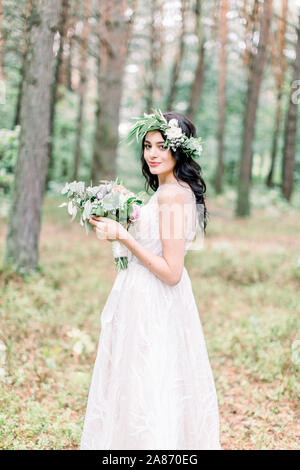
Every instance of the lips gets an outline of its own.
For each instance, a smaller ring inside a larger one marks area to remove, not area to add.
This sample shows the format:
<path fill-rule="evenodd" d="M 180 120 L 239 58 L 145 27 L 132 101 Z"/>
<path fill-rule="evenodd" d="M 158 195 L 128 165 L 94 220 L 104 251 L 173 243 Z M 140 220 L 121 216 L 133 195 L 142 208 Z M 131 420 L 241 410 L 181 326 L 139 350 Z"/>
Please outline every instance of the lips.
<path fill-rule="evenodd" d="M 161 163 L 159 162 L 160 163 L 152 162 L 153 163 L 149 162 L 149 164 L 152 168 L 153 167 L 157 166 Z"/>

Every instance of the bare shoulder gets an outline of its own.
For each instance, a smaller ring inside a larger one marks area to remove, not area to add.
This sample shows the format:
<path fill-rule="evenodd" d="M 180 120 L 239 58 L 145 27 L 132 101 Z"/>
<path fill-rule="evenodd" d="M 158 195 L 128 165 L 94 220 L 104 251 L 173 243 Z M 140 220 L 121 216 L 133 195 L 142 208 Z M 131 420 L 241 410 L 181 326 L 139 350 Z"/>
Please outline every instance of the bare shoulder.
<path fill-rule="evenodd" d="M 178 186 L 174 184 L 169 184 L 171 185 L 166 185 L 164 186 L 159 190 L 157 199 L 159 204 L 181 203 L 183 204 L 184 203 L 184 199 L 182 193 L 182 192 Z"/>

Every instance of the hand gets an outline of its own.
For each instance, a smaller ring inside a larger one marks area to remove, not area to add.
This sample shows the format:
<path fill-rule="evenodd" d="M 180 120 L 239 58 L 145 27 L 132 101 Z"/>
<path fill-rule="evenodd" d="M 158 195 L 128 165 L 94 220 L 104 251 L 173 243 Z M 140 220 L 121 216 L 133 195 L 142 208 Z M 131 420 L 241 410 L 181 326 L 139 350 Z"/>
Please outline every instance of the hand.
<path fill-rule="evenodd" d="M 97 238 L 107 240 L 111 242 L 122 239 L 126 236 L 127 230 L 129 223 L 126 224 L 126 229 L 118 222 L 114 220 L 107 217 L 101 217 L 93 215 L 89 218 L 89 223 L 94 226 L 96 233 Z"/>

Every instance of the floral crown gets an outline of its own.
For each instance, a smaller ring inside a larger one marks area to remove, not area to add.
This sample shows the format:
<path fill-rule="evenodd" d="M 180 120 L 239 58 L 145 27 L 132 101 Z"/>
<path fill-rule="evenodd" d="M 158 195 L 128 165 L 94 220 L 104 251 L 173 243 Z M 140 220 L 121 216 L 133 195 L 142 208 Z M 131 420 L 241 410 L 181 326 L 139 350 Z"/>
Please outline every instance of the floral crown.
<path fill-rule="evenodd" d="M 186 156 L 189 157 L 198 158 L 202 152 L 202 141 L 201 137 L 196 138 L 194 137 L 186 137 L 178 123 L 178 120 L 173 118 L 168 123 L 160 109 L 153 109 L 153 114 L 148 114 L 144 113 L 144 117 L 138 118 L 132 118 L 137 120 L 134 127 L 123 141 L 131 138 L 135 133 L 137 142 L 145 136 L 149 131 L 156 130 L 162 130 L 166 137 L 165 147 L 172 148 L 173 151 L 176 151 L 178 147 L 181 147 Z"/>

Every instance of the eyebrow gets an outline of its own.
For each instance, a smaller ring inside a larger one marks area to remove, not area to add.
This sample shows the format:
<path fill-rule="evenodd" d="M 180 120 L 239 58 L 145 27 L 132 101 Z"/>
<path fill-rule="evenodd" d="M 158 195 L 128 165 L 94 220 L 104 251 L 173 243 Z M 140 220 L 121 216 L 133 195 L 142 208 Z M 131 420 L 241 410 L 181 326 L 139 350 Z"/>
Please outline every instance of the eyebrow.
<path fill-rule="evenodd" d="M 161 144 L 166 142 L 164 141 L 158 141 L 160 142 L 156 142 L 156 144 Z M 147 140 L 143 141 L 146 143 L 146 142 L 151 144 L 151 142 Z"/>

